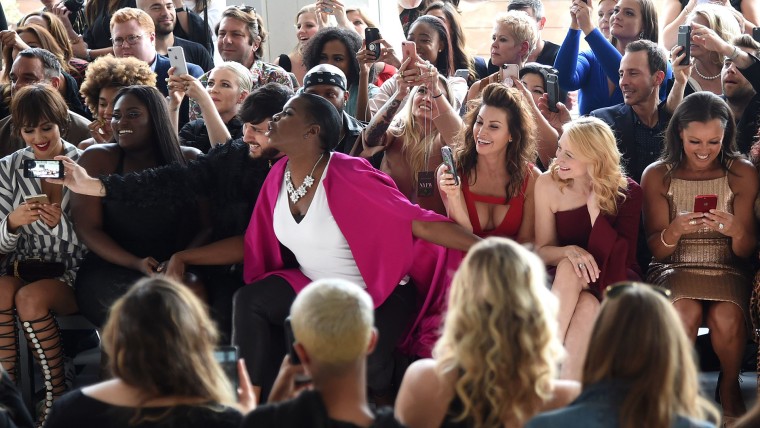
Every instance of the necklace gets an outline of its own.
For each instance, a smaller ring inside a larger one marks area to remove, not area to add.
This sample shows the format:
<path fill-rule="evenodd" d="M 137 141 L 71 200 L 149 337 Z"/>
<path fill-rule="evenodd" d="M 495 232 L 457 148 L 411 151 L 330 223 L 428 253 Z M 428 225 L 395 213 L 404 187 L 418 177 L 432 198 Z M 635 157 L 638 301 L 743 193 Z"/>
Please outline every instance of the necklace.
<path fill-rule="evenodd" d="M 304 196 L 315 181 L 313 177 L 314 171 L 324 155 L 324 152 L 317 161 L 309 174 L 304 179 L 301 185 L 297 188 L 295 188 L 291 179 L 291 173 L 289 169 L 285 172 L 284 178 L 287 192 L 292 203 L 294 204 Z"/>
<path fill-rule="evenodd" d="M 697 65 L 699 61 L 695 61 L 694 65 L 694 69 L 696 72 L 702 79 L 707 80 L 714 80 L 720 77 L 721 76 L 721 72 L 713 76 L 706 76 L 701 73 Z"/>

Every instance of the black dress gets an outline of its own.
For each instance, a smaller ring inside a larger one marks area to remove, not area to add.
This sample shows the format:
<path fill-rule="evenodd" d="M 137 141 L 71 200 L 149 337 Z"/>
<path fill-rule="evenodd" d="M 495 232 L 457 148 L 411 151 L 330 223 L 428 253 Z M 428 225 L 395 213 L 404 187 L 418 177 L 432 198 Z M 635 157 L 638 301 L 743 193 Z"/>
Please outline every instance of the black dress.
<path fill-rule="evenodd" d="M 169 259 L 173 253 L 186 247 L 190 240 L 192 233 L 197 227 L 197 218 L 198 212 L 195 200 L 166 204 L 160 207 L 146 208 L 139 207 L 132 203 L 103 199 L 103 231 L 125 250 L 140 258 L 152 257 L 161 262 Z M 114 301 L 120 297 L 138 280 L 145 276 L 142 272 L 108 262 L 91 250 L 85 258 L 80 267 L 75 285 L 80 312 L 97 326 L 104 325 L 110 308 Z M 122 150 L 115 174 L 122 174 L 124 155 Z M 130 190 L 133 198 L 140 199 L 142 189 L 135 187 Z"/>
<path fill-rule="evenodd" d="M 108 6 L 109 0 L 100 0 L 100 6 L 97 14 L 92 23 L 83 34 L 83 38 L 89 49 L 98 49 L 112 46 L 110 28 L 110 24 L 111 16 L 108 11 Z M 126 7 L 136 8 L 136 0 L 120 0 L 117 10 Z"/>
<path fill-rule="evenodd" d="M 158 407 L 142 409 L 142 414 L 149 416 L 165 416 L 155 421 L 138 423 L 133 425 L 129 422 L 135 414 L 136 409 L 131 407 L 122 407 L 109 404 L 85 395 L 79 389 L 64 395 L 56 400 L 47 419 L 46 428 L 65 428 L 69 427 L 84 428 L 99 428 L 103 427 L 116 428 L 238 428 L 242 419 L 241 413 L 235 409 L 224 406 L 211 404 L 203 406 L 180 405 L 172 407 Z"/>

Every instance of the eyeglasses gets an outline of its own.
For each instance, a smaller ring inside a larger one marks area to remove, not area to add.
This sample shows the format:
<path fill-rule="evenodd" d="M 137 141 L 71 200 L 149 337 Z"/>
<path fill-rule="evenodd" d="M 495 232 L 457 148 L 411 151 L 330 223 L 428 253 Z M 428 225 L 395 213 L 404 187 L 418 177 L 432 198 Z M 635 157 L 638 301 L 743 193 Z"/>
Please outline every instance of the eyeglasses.
<path fill-rule="evenodd" d="M 132 46 L 136 45 L 145 34 L 138 34 L 136 35 L 130 35 L 125 38 L 119 37 L 115 38 L 111 38 L 112 43 L 114 47 L 122 47 L 125 41 L 128 45 Z"/>
<path fill-rule="evenodd" d="M 670 290 L 660 286 L 652 285 L 639 282 L 618 282 L 607 287 L 604 294 L 605 298 L 614 298 L 622 294 L 626 290 L 633 288 L 647 288 L 656 292 L 669 299 L 671 295 L 671 291 Z"/>

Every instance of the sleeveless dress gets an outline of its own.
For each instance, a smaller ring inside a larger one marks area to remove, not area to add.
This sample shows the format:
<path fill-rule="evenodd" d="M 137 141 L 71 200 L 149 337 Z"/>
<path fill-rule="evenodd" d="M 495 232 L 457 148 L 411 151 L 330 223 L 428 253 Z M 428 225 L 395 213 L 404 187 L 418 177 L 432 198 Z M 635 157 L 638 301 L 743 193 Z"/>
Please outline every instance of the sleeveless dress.
<path fill-rule="evenodd" d="M 731 249 L 731 238 L 708 228 L 703 228 L 696 232 L 682 236 L 674 252 L 663 260 L 652 260 L 648 275 L 648 282 L 671 289 L 671 298 L 674 302 L 683 298 L 699 300 L 732 302 L 741 308 L 747 320 L 750 320 L 748 307 L 752 277 L 747 262 L 736 256 Z M 681 211 L 693 211 L 695 196 L 703 194 L 718 194 L 717 209 L 733 213 L 734 195 L 728 184 L 728 175 L 710 180 L 694 181 L 673 178 L 667 193 L 671 221 Z"/>
<path fill-rule="evenodd" d="M 469 219 L 473 229 L 473 234 L 483 238 L 494 236 L 506 237 L 512 239 L 516 239 L 519 230 L 522 223 L 525 194 L 529 180 L 531 170 L 533 166 L 531 163 L 526 174 L 521 191 L 516 195 L 508 200 L 506 197 L 501 197 L 482 195 L 474 193 L 470 190 L 467 176 L 462 177 L 462 190 L 466 205 Z M 503 220 L 496 228 L 489 230 L 482 230 L 476 207 L 475 202 L 479 202 L 494 205 L 508 205 L 509 208 Z"/>
<path fill-rule="evenodd" d="M 173 253 L 186 247 L 189 240 L 184 231 L 194 230 L 191 226 L 195 224 L 197 211 L 194 201 L 173 205 L 169 204 L 153 207 L 143 207 L 134 201 L 126 202 L 102 198 L 102 230 L 125 250 L 141 259 L 151 256 L 160 262 L 168 260 Z M 144 277 L 144 273 L 108 262 L 91 250 L 85 258 L 78 272 L 76 284 L 77 300 L 81 313 L 96 325 L 102 326 L 114 301 L 120 297 L 138 280 Z M 123 175 L 124 152 L 120 150 L 120 156 L 114 174 Z M 135 199 L 140 198 L 141 186 L 134 186 L 132 192 Z"/>

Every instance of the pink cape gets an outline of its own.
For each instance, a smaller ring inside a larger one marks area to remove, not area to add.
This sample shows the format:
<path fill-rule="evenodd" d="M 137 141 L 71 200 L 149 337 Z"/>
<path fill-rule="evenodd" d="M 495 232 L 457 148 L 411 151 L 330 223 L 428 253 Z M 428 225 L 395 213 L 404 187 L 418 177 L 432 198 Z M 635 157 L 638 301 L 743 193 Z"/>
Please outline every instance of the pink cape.
<path fill-rule="evenodd" d="M 447 249 L 412 237 L 412 221 L 450 221 L 449 219 L 410 203 L 387 175 L 373 168 L 366 160 L 333 152 L 324 184 L 329 207 L 341 231 L 345 236 L 364 281 L 376 307 L 380 306 L 405 276 L 409 274 L 417 288 L 419 312 L 408 334 L 399 345 L 402 351 L 410 355 L 428 357 L 438 336 L 451 279 L 463 256 L 461 251 Z M 288 281 L 297 293 L 311 282 L 296 266 L 285 264 L 281 251 L 282 247 L 273 231 L 273 212 L 280 190 L 287 162 L 285 158 L 275 164 L 265 181 L 252 215 L 245 237 L 244 280 L 249 284 L 270 275 L 278 275 Z"/>

